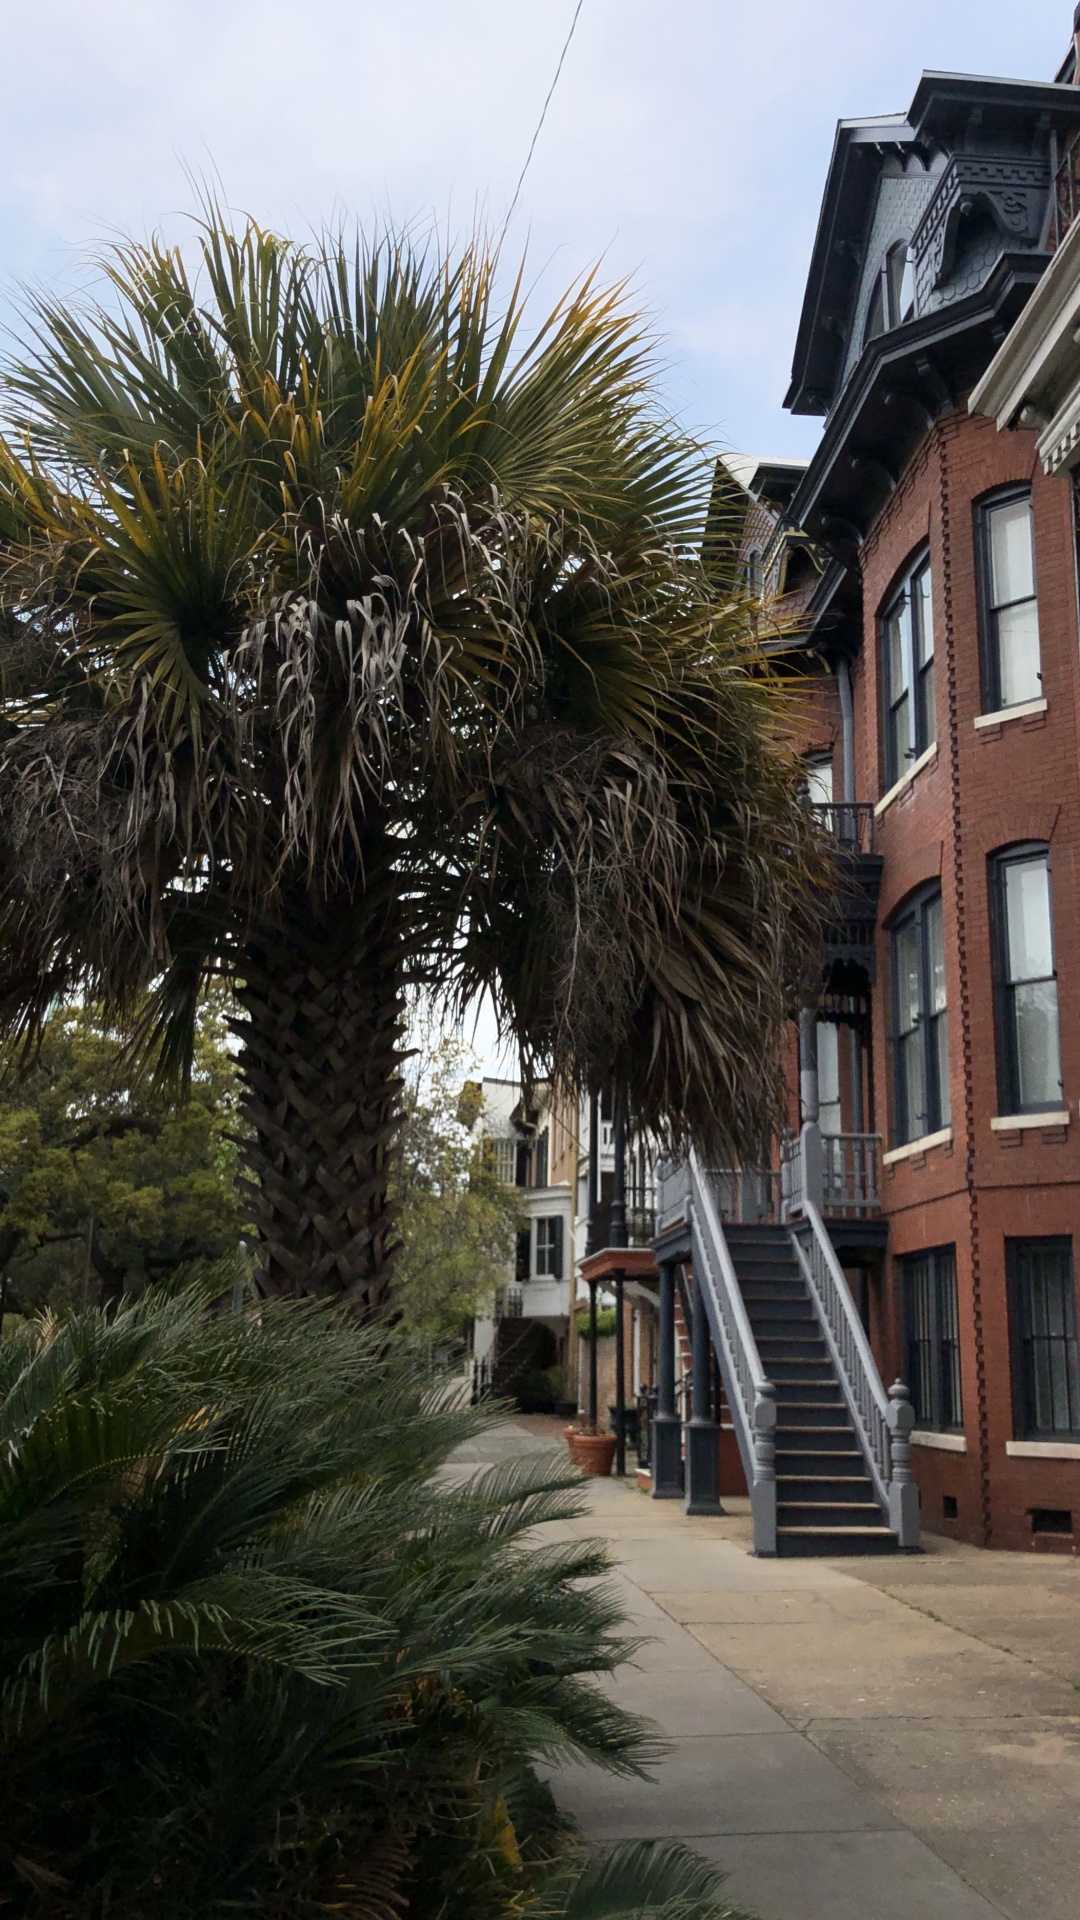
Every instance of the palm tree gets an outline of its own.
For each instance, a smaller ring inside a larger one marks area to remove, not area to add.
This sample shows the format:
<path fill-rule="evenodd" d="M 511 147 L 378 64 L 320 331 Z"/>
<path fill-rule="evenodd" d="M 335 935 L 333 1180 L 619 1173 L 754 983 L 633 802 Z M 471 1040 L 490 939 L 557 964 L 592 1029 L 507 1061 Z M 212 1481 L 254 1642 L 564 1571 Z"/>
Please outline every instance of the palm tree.
<path fill-rule="evenodd" d="M 816 865 L 776 693 L 753 648 L 751 614 L 695 551 L 709 492 L 709 462 L 656 408 L 651 342 L 621 295 L 586 280 L 525 340 L 521 281 L 497 307 L 495 256 L 478 241 L 453 258 L 394 237 L 301 249 L 249 224 L 235 234 L 212 208 L 200 228 L 197 272 L 164 244 L 125 245 L 108 258 L 109 300 L 85 310 L 38 298 L 26 347 L 6 365 L 6 437 L 0 440 L 4 709 L 0 749 L 0 1031 L 32 1041 L 57 994 L 89 994 L 122 1021 L 151 992 L 139 1043 L 161 1074 L 184 1077 L 200 989 L 216 973 L 235 985 L 263 1290 L 378 1300 L 396 1247 L 386 1179 L 399 1124 L 403 992 L 417 982 L 459 1007 L 485 988 L 526 1060 L 581 1086 L 617 1073 L 639 1124 L 681 1131 L 729 1152 L 759 1141 L 775 1118 L 778 1035 L 813 920 Z"/>

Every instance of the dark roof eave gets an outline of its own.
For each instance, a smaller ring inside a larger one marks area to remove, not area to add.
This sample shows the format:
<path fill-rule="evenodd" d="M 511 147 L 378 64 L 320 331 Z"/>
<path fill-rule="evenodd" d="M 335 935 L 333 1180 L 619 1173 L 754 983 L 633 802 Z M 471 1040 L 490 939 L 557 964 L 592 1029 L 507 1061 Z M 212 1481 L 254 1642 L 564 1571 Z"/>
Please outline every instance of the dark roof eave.
<path fill-rule="evenodd" d="M 828 494 L 840 462 L 854 451 L 852 444 L 865 411 L 886 389 L 907 378 L 913 403 L 925 382 L 918 363 L 936 364 L 935 358 L 984 328 L 988 338 L 987 363 L 993 352 L 989 331 L 1006 315 L 1009 323 L 1019 308 L 1046 268 L 1051 256 L 1028 252 L 1002 255 L 983 288 L 952 306 L 921 317 L 904 327 L 879 336 L 867 347 L 827 423 L 823 436 L 789 508 L 790 517 L 817 539 L 822 532 L 815 523 L 820 514 L 829 510 Z M 928 414 L 934 409 L 930 393 L 923 403 Z M 846 500 L 850 487 L 839 490 Z"/>

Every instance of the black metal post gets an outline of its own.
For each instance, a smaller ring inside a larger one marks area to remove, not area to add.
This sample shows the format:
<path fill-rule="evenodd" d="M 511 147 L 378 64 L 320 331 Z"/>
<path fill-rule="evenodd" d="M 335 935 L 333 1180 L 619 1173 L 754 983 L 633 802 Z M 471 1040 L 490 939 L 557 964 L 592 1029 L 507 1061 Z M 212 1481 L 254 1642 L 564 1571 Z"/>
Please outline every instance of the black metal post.
<path fill-rule="evenodd" d="M 616 1309 L 616 1347 L 615 1351 L 616 1369 L 616 1472 L 621 1478 L 626 1474 L 626 1431 L 624 1325 L 624 1275 L 618 1271 L 614 1277 Z"/>
<path fill-rule="evenodd" d="M 599 1241 L 600 1138 L 601 1123 L 599 1095 L 594 1091 L 590 1094 L 589 1115 L 588 1200 L 588 1220 L 586 1246 L 586 1257 L 598 1251 Z"/>
<path fill-rule="evenodd" d="M 717 1514 L 722 1511 L 719 1493 L 719 1432 L 710 1410 L 710 1378 L 712 1351 L 702 1287 L 695 1278 L 691 1310 L 692 1360 L 692 1413 L 686 1432 L 687 1499 L 685 1508 L 688 1514 Z"/>
<path fill-rule="evenodd" d="M 597 1309 L 597 1282 L 592 1279 L 589 1283 L 590 1294 L 589 1313 L 589 1391 L 588 1414 L 590 1431 L 597 1427 L 598 1398 Z"/>
<path fill-rule="evenodd" d="M 625 1201 L 626 1147 L 625 1106 L 621 1089 L 616 1085 L 613 1097 L 613 1167 L 612 1198 L 609 1215 L 608 1246 L 624 1247 L 628 1244 Z"/>
<path fill-rule="evenodd" d="M 676 1409 L 675 1374 L 675 1267 L 669 1260 L 660 1263 L 659 1312 L 658 1397 L 653 1439 L 653 1479 L 652 1498 L 680 1498 L 683 1492 L 683 1472 L 681 1448 L 681 1426 Z"/>

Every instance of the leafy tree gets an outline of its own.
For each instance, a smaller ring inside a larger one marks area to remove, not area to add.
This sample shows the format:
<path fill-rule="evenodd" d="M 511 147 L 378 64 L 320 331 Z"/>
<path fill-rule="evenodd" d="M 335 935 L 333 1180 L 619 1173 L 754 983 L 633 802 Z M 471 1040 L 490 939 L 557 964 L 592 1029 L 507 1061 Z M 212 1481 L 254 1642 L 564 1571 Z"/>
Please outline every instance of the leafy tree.
<path fill-rule="evenodd" d="M 635 1920 L 722 1920 L 718 1873 L 677 1847 L 636 1846 L 588 1863 L 531 1766 L 570 1755 L 637 1773 L 656 1751 L 647 1731 L 591 1683 L 630 1651 L 603 1583 L 604 1554 L 586 1540 L 541 1544 L 529 1531 L 583 1511 L 562 1460 L 516 1461 L 465 1480 L 444 1471 L 455 1444 L 479 1431 L 481 1416 L 439 1397 L 403 1342 L 312 1303 L 269 1302 L 256 1314 L 208 1315 L 198 1291 L 156 1289 L 110 1318 L 97 1309 L 33 1320 L 0 1345 L 0 1901 L 15 1920 L 203 1920 L 245 1913 L 300 1920 L 333 1911 L 358 1920 Z"/>
<path fill-rule="evenodd" d="M 407 1327 L 429 1341 L 453 1338 L 505 1280 L 524 1213 L 516 1192 L 497 1179 L 490 1155 L 472 1135 L 460 1108 L 466 1049 L 446 1037 L 424 1059 L 424 1068 L 405 1085 L 403 1122 L 391 1192 L 400 1207 L 401 1249 L 393 1278 L 395 1305 Z"/>
<path fill-rule="evenodd" d="M 132 1073 L 122 1037 L 94 1010 L 79 1006 L 58 1007 L 45 1022 L 37 1055 L 22 1075 L 10 1064 L 0 1099 L 0 1289 L 11 1309 L 91 1293 L 109 1302 L 194 1260 L 217 1260 L 236 1249 L 243 1222 L 236 1190 L 236 1073 L 221 1006 L 203 1002 L 197 1022 L 189 1099 L 178 1103 Z"/>
<path fill-rule="evenodd" d="M 813 939 L 821 868 L 785 729 L 786 710 L 755 646 L 753 607 L 730 597 L 729 569 L 700 555 L 711 464 L 657 406 L 651 341 L 623 297 L 586 279 L 526 338 L 520 282 L 498 306 L 495 253 L 476 242 L 453 256 L 393 236 L 302 250 L 250 224 L 236 234 L 209 208 L 196 272 L 161 242 L 120 247 L 108 260 L 109 298 L 96 308 L 37 301 L 28 346 L 6 365 L 6 436 L 0 443 L 3 645 L 0 793 L 0 1020 L 9 1031 L 33 1031 L 57 996 L 81 993 L 125 1019 L 153 992 L 141 1038 L 164 1072 L 184 1072 L 205 979 L 232 979 L 245 1015 L 240 1060 L 264 1290 L 378 1300 L 397 1245 L 388 1180 L 402 1118 L 399 1042 L 403 990 L 423 981 L 460 1006 L 484 987 L 525 1057 L 576 1086 L 618 1077 L 639 1125 L 693 1132 L 719 1155 L 756 1151 L 779 1115 L 779 1043 L 792 981 Z"/>

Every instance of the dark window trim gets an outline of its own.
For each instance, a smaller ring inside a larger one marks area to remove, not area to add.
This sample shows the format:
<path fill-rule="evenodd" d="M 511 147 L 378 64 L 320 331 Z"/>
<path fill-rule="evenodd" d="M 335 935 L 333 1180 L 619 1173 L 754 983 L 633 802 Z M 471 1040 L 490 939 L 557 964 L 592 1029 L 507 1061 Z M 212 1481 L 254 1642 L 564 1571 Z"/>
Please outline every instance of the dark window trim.
<path fill-rule="evenodd" d="M 920 668 L 915 660 L 913 615 L 912 677 L 908 693 L 913 712 L 915 745 L 905 765 L 898 764 L 893 748 L 891 667 L 888 624 L 903 600 L 910 598 L 912 583 L 931 562 L 929 541 L 920 544 L 908 557 L 882 602 L 877 619 L 878 659 L 880 663 L 882 755 L 885 792 L 889 791 L 900 780 L 910 764 L 924 753 L 937 739 L 936 710 L 931 716 L 925 694 L 928 673 L 926 663 Z M 932 636 L 935 644 L 930 657 L 929 678 L 934 678 L 936 655 L 936 636 Z M 931 609 L 934 605 L 933 573 L 931 569 Z"/>
<path fill-rule="evenodd" d="M 1076 1280 L 1072 1236 L 1064 1235 L 1009 1238 L 1005 1240 L 1010 1357 L 1013 1395 L 1013 1432 L 1015 1438 L 1023 1440 L 1076 1440 L 1080 1435 L 1080 1380 L 1074 1372 L 1069 1398 L 1074 1403 L 1074 1424 L 1067 1428 L 1042 1429 L 1035 1424 L 1033 1395 L 1026 1367 L 1025 1316 L 1020 1287 L 1019 1256 L 1021 1249 L 1034 1248 L 1067 1250 L 1073 1335 L 1075 1341 L 1077 1321 Z"/>
<path fill-rule="evenodd" d="M 925 929 L 925 910 L 933 901 L 942 901 L 942 888 L 938 879 L 921 888 L 907 899 L 888 924 L 890 976 L 890 1044 L 894 1146 L 907 1145 L 911 1139 L 925 1137 L 909 1132 L 902 1122 L 902 1105 L 907 1106 L 903 1059 L 900 1044 L 899 971 L 896 961 L 896 937 L 913 918 L 919 923 L 918 946 L 923 1063 L 927 1092 L 927 1135 L 937 1132 L 945 1125 L 936 1046 L 930 1046 L 932 989 L 929 942 Z M 949 1007 L 947 993 L 944 1014 L 948 1023 Z"/>
<path fill-rule="evenodd" d="M 1001 1115 L 1058 1111 L 1063 1107 L 1064 1091 L 1053 1101 L 1022 1104 L 1019 1089 L 1019 1065 L 1014 1021 L 1008 1016 L 1008 930 L 1005 888 L 1005 869 L 1010 865 L 1039 857 L 1046 860 L 1050 911 L 1050 936 L 1054 983 L 1058 982 L 1054 920 L 1053 868 L 1049 843 L 1023 842 L 997 850 L 989 856 L 990 872 L 989 888 L 998 1096 Z M 1059 1061 L 1060 1057 L 1060 1007 L 1059 1003 Z"/>
<path fill-rule="evenodd" d="M 940 1432 L 963 1432 L 963 1374 L 960 1350 L 960 1318 L 955 1244 L 945 1244 L 900 1256 L 905 1366 L 908 1389 L 914 1395 L 918 1377 L 910 1359 L 913 1336 L 911 1294 L 914 1278 L 912 1270 L 916 1262 L 926 1262 L 929 1266 L 931 1315 L 931 1408 L 928 1416 L 924 1408 L 917 1411 L 917 1424 L 921 1430 Z M 947 1258 L 951 1265 L 951 1284 L 955 1309 L 956 1341 L 956 1418 L 947 1422 L 943 1417 L 942 1409 L 946 1400 L 944 1318 L 942 1311 L 942 1261 Z"/>
<path fill-rule="evenodd" d="M 982 713 L 1009 711 L 1001 705 L 1000 664 L 996 646 L 991 602 L 992 584 L 989 515 L 996 508 L 1027 498 L 1032 516 L 1032 563 L 1035 605 L 1039 606 L 1037 551 L 1034 533 L 1034 511 L 1033 488 L 1029 482 L 1012 482 L 980 497 L 973 504 Z"/>

